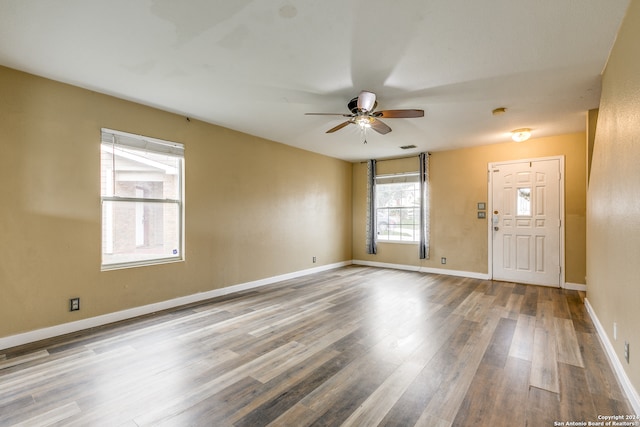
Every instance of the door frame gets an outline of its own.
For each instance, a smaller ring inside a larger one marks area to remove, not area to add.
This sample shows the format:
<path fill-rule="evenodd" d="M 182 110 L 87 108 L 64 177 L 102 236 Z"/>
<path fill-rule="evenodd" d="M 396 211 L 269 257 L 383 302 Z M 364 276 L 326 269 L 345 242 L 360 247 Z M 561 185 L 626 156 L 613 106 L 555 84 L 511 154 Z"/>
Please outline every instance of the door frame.
<path fill-rule="evenodd" d="M 560 179 L 559 180 L 559 213 L 560 217 L 559 238 L 559 264 L 560 268 L 559 283 L 559 288 L 566 288 L 565 275 L 566 271 L 565 264 L 565 224 L 566 220 L 565 213 L 565 155 L 520 159 L 514 160 L 489 162 L 487 165 L 488 187 L 487 216 L 488 256 L 488 275 L 490 280 L 493 280 L 493 225 L 491 220 L 493 211 L 493 186 L 492 169 L 498 166 L 537 161 L 554 160 L 559 160 Z"/>

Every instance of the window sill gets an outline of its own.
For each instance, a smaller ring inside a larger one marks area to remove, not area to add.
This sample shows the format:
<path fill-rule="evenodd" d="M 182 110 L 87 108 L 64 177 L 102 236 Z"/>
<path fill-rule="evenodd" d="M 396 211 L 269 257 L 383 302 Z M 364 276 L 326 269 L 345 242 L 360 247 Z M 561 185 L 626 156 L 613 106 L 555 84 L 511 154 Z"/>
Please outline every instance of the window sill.
<path fill-rule="evenodd" d="M 157 260 L 142 261 L 125 263 L 113 264 L 105 265 L 101 265 L 101 271 L 105 271 L 118 270 L 132 268 L 150 266 L 180 262 L 184 262 L 184 257 L 179 257 L 177 258 L 169 258 Z"/>
<path fill-rule="evenodd" d="M 387 240 L 377 240 L 377 244 L 393 244 L 412 245 L 419 245 L 419 242 L 413 241 L 405 241 Z"/>

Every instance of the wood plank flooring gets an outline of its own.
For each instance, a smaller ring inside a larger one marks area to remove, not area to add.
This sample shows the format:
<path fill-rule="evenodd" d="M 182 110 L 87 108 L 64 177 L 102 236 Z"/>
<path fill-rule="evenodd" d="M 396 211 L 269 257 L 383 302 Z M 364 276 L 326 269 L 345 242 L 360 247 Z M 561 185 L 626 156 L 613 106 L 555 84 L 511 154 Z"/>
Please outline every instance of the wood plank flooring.
<path fill-rule="evenodd" d="M 429 274 L 355 266 L 350 266 L 227 296 L 133 320 L 0 352 L 0 426 L 263 426 L 554 426 L 554 422 L 597 421 L 597 416 L 633 413 L 613 374 L 583 304 L 583 294 L 572 291 Z"/>

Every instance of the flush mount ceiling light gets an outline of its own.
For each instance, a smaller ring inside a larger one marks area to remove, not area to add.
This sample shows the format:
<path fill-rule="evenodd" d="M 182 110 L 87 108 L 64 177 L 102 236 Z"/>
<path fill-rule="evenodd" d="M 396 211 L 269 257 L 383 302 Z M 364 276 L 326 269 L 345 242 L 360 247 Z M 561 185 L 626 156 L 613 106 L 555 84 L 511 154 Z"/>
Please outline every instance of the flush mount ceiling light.
<path fill-rule="evenodd" d="M 513 141 L 518 142 L 523 142 L 529 139 L 531 135 L 531 129 L 527 128 L 520 128 L 522 129 L 517 129 L 512 131 L 512 137 Z"/>

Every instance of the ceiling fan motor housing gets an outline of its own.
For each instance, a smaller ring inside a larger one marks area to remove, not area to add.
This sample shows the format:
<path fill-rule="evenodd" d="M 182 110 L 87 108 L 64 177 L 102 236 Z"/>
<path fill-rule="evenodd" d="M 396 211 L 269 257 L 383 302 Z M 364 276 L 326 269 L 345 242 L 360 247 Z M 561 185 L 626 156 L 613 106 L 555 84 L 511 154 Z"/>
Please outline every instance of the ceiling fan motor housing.
<path fill-rule="evenodd" d="M 358 97 L 354 97 L 348 104 L 348 109 L 354 114 L 358 114 L 359 110 L 357 104 L 358 106 Z M 376 100 L 373 106 L 371 110 L 371 112 L 375 110 L 378 104 Z"/>

